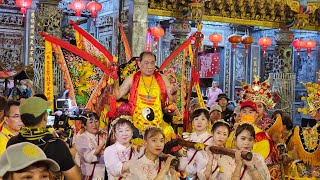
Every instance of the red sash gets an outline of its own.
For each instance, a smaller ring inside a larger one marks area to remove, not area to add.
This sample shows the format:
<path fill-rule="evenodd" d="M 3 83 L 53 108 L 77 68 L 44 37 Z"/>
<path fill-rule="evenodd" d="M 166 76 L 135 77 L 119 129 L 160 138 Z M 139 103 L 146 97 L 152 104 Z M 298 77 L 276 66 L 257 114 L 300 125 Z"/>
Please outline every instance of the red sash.
<path fill-rule="evenodd" d="M 189 161 L 188 164 L 189 165 L 195 157 L 196 153 L 197 155 L 198 150 L 197 149 Z M 212 136 L 210 136 L 202 143 L 206 143 L 210 138 L 211 140 Z"/>
<path fill-rule="evenodd" d="M 131 108 L 131 115 L 133 115 L 135 107 L 136 107 L 137 95 L 138 87 L 140 79 L 141 73 L 141 71 L 139 71 L 135 73 L 133 78 L 132 85 L 130 92 L 129 104 Z M 161 74 L 156 71 L 155 70 L 153 74 L 160 88 L 161 94 L 161 102 L 162 106 L 163 106 L 166 99 L 167 99 L 167 95 L 165 83 L 161 76 Z"/>

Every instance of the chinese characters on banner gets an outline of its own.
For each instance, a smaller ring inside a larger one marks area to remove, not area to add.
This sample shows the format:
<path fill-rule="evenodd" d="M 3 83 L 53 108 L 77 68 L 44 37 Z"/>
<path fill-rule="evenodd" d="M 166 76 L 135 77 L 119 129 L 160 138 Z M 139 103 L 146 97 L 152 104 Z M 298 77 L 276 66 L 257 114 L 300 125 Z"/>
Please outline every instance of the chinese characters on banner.
<path fill-rule="evenodd" d="M 29 21 L 29 32 L 28 39 L 29 37 L 29 42 L 28 47 L 29 45 L 29 50 L 27 58 L 28 58 L 29 64 L 32 64 L 34 62 L 34 58 L 35 42 L 35 29 L 36 25 L 35 18 L 35 10 L 29 10 L 30 14 Z"/>
<path fill-rule="evenodd" d="M 220 73 L 220 54 L 216 53 L 207 53 L 200 56 L 199 57 L 199 74 L 200 78 L 213 78 L 215 74 L 216 75 L 219 75 Z"/>
<path fill-rule="evenodd" d="M 49 101 L 53 102 L 54 98 L 53 93 L 53 70 L 52 53 L 52 46 L 51 42 L 47 41 L 45 41 L 45 50 L 44 75 L 44 93 L 48 100 Z M 53 110 L 53 105 L 51 105 L 50 109 Z"/>

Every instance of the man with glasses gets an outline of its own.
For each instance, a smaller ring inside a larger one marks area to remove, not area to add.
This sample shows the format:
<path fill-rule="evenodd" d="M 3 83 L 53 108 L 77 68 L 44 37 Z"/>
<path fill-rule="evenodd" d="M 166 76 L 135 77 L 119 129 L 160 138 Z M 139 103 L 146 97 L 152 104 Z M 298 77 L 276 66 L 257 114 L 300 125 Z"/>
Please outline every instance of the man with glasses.
<path fill-rule="evenodd" d="M 4 119 L 5 125 L 1 131 L 0 134 L 0 155 L 5 151 L 7 143 L 12 136 L 14 136 L 18 135 L 20 130 L 24 125 L 21 120 L 20 117 L 20 112 L 19 110 L 20 102 L 16 101 L 9 101 L 4 111 Z"/>

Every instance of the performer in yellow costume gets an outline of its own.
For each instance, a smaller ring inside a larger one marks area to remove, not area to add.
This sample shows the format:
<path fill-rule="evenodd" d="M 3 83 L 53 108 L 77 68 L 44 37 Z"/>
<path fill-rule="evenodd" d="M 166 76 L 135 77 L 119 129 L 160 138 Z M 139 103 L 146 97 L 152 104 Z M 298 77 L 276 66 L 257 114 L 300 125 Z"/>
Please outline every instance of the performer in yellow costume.
<path fill-rule="evenodd" d="M 318 78 L 318 84 L 309 82 L 305 84 L 303 83 L 308 93 L 308 97 L 302 97 L 301 99 L 307 102 L 307 107 L 298 109 L 298 112 L 306 114 L 309 113 L 317 121 L 316 125 L 312 127 L 308 127 L 304 128 L 297 126 L 294 130 L 293 136 L 290 143 L 292 143 L 294 148 L 294 154 L 293 158 L 296 160 L 289 166 L 288 173 L 288 177 L 292 179 L 311 179 L 320 179 L 320 149 L 319 145 L 320 135 L 320 85 L 320 81 Z"/>
<path fill-rule="evenodd" d="M 122 84 L 117 92 L 117 99 L 119 99 L 124 95 L 129 94 L 129 103 L 134 126 L 142 133 L 144 127 L 148 125 L 161 127 L 165 133 L 167 141 L 168 140 L 175 135 L 171 126 L 164 122 L 163 118 L 163 114 L 162 110 L 168 101 L 175 102 L 177 98 L 178 85 L 170 85 L 166 77 L 157 72 L 155 67 L 156 59 L 155 55 L 150 52 L 144 52 L 140 54 L 138 65 L 140 70 L 133 74 L 128 77 Z"/>

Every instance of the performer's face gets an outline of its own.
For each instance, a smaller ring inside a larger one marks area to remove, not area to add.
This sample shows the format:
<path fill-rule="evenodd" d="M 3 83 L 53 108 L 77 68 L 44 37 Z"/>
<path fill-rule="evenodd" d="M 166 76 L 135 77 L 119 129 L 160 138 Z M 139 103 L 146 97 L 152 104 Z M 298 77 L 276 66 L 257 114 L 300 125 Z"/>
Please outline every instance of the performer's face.
<path fill-rule="evenodd" d="M 255 102 L 257 106 L 257 109 L 258 115 L 261 115 L 259 116 L 263 115 L 264 111 L 265 111 L 264 106 L 264 104 L 260 102 Z"/>
<path fill-rule="evenodd" d="M 245 107 L 240 110 L 240 116 L 253 116 L 254 118 L 255 119 L 256 119 L 258 115 L 256 111 L 251 107 L 247 106 L 249 107 Z"/>
<path fill-rule="evenodd" d="M 228 102 L 227 99 L 223 98 L 221 98 L 218 102 L 218 104 L 222 107 L 226 107 Z"/>
<path fill-rule="evenodd" d="M 11 177 L 9 175 L 9 179 L 16 180 L 30 179 L 37 180 L 49 180 L 50 178 L 48 168 L 44 165 L 40 166 L 42 167 L 37 167 L 32 165 L 20 171 L 14 172 L 12 172 Z"/>
<path fill-rule="evenodd" d="M 241 150 L 250 151 L 253 149 L 254 138 L 251 135 L 249 131 L 245 129 L 245 131 L 244 129 L 241 133 L 240 132 L 236 138 L 236 145 L 237 149 Z"/>
<path fill-rule="evenodd" d="M 211 123 L 213 123 L 218 120 L 221 119 L 221 112 L 217 110 L 215 110 L 211 112 L 210 115 L 210 119 Z"/>
<path fill-rule="evenodd" d="M 85 127 L 86 131 L 92 134 L 97 134 L 99 131 L 99 124 L 100 124 L 99 120 L 94 118 L 91 118 L 87 120 L 86 123 Z"/>
<path fill-rule="evenodd" d="M 314 110 L 310 112 L 310 114 L 316 121 L 320 121 L 320 109 L 316 110 Z"/>
<path fill-rule="evenodd" d="M 229 131 L 227 127 L 225 126 L 220 126 L 216 128 L 213 133 L 213 141 L 215 146 L 219 146 L 223 147 L 227 140 L 229 133 Z"/>
<path fill-rule="evenodd" d="M 143 75 L 150 76 L 154 73 L 155 67 L 155 65 L 156 61 L 154 56 L 147 54 L 143 56 L 141 62 L 140 60 L 138 64 L 140 69 L 140 70 Z"/>
<path fill-rule="evenodd" d="M 202 112 L 199 116 L 194 118 L 193 121 L 193 125 L 196 132 L 201 133 L 205 132 L 209 124 L 209 121 L 203 113 Z"/>
<path fill-rule="evenodd" d="M 155 155 L 160 155 L 162 152 L 163 151 L 165 142 L 164 137 L 161 133 L 158 133 L 150 137 L 148 137 L 145 141 L 146 153 L 151 153 Z"/>
<path fill-rule="evenodd" d="M 131 140 L 133 135 L 133 131 L 132 131 L 131 127 L 126 124 L 121 124 L 117 126 L 115 130 L 115 135 L 116 139 L 120 144 L 124 145 L 129 144 Z"/>

